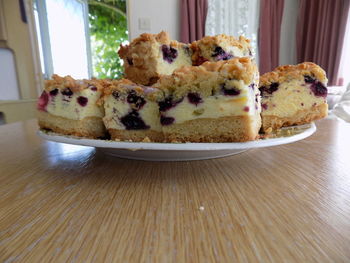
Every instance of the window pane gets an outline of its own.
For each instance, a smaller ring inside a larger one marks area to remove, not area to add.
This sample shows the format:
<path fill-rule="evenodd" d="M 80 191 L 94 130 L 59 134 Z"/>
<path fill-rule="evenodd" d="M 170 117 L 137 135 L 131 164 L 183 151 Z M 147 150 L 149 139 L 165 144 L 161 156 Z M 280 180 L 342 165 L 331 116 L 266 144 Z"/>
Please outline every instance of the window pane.
<path fill-rule="evenodd" d="M 53 63 L 53 67 L 54 73 L 61 75 L 70 75 L 76 78 L 89 78 L 88 68 L 87 51 L 86 42 L 84 8 L 83 3 L 77 0 L 46 0 L 47 7 L 48 23 Z"/>

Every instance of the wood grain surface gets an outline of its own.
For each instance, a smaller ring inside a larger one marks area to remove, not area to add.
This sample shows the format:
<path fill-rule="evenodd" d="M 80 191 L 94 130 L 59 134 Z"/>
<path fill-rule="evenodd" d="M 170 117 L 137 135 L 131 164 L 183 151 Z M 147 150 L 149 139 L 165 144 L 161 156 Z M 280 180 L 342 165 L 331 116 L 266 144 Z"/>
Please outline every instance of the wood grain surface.
<path fill-rule="evenodd" d="M 350 125 L 336 120 L 317 121 L 318 131 L 308 139 L 288 145 L 251 150 L 232 157 L 203 161 L 179 162 L 149 162 L 125 160 L 107 156 L 93 148 L 68 145 L 44 141 L 35 135 L 37 127 L 35 121 L 30 121 L 0 126 L 0 262 L 350 262 Z"/>

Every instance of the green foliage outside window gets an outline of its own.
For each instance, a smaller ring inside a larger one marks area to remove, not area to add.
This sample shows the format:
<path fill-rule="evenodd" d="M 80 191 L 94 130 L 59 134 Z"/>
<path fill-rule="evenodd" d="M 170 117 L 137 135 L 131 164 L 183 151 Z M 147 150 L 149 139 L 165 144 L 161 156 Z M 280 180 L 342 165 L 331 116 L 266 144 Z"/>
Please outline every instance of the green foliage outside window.
<path fill-rule="evenodd" d="M 120 78 L 123 73 L 122 61 L 117 54 L 118 49 L 121 43 L 125 44 L 128 43 L 127 21 L 126 16 L 126 0 L 109 0 L 99 1 L 89 1 L 89 15 L 90 29 L 92 54 L 93 72 L 93 76 L 97 78 L 109 78 L 113 79 Z"/>

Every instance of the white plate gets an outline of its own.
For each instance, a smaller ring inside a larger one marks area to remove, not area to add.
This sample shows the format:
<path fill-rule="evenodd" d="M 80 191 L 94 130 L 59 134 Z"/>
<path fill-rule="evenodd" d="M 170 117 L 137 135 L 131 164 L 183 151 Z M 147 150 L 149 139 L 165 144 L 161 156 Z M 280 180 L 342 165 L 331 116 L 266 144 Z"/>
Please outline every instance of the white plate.
<path fill-rule="evenodd" d="M 88 139 L 72 136 L 67 136 L 45 131 L 38 131 L 38 135 L 44 139 L 51 141 L 70 144 L 95 147 L 100 149 L 107 154 L 123 158 L 140 160 L 155 161 L 174 161 L 201 160 L 228 156 L 240 153 L 249 149 L 274 146 L 286 144 L 298 141 L 306 138 L 312 135 L 316 130 L 315 123 L 305 125 L 283 128 L 281 132 L 274 138 L 262 139 L 254 141 L 235 143 L 154 143 L 132 142 L 120 142 L 104 140 Z"/>

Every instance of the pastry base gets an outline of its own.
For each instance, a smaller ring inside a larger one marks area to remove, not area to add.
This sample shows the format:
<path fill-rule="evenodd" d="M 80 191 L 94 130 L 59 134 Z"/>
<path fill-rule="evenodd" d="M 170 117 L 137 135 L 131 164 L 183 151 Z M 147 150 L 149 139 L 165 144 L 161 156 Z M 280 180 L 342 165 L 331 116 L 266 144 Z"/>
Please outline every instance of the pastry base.
<path fill-rule="evenodd" d="M 81 137 L 92 138 L 97 138 L 106 136 L 106 131 L 103 123 L 102 118 L 94 117 L 87 117 L 81 120 L 74 120 L 65 118 L 58 116 L 53 115 L 49 113 L 41 111 L 38 111 L 38 123 L 41 129 L 47 129 L 57 133 L 68 135 L 72 135 Z"/>
<path fill-rule="evenodd" d="M 312 122 L 312 121 L 324 118 L 328 115 L 328 105 L 329 104 L 325 103 L 320 105 L 312 107 L 312 108 L 304 110 L 300 110 L 294 115 L 290 117 L 283 117 L 271 115 L 266 115 L 262 114 L 262 131 L 265 132 L 275 130 L 283 127 L 296 125 L 300 125 Z"/>
<path fill-rule="evenodd" d="M 243 142 L 257 139 L 261 123 L 260 116 L 237 116 L 223 117 L 215 119 L 210 118 L 190 120 L 180 124 L 174 124 L 167 126 L 163 126 L 163 131 L 166 142 Z"/>
<path fill-rule="evenodd" d="M 117 141 L 124 141 L 143 142 L 162 142 L 164 141 L 164 137 L 162 132 L 150 130 L 127 130 L 107 129 L 111 136 L 111 139 Z"/>

